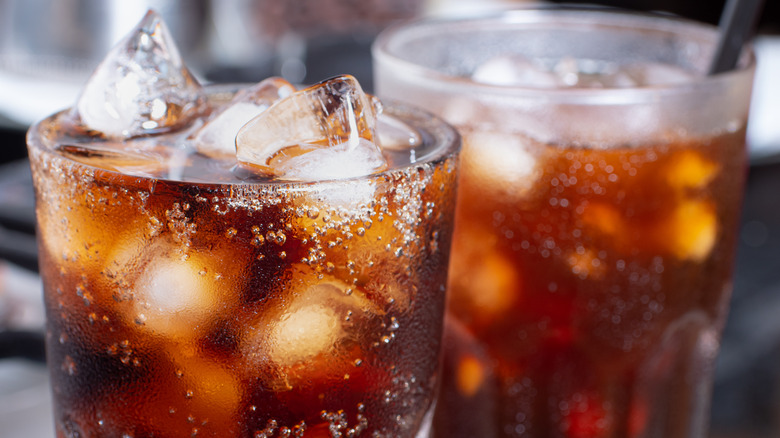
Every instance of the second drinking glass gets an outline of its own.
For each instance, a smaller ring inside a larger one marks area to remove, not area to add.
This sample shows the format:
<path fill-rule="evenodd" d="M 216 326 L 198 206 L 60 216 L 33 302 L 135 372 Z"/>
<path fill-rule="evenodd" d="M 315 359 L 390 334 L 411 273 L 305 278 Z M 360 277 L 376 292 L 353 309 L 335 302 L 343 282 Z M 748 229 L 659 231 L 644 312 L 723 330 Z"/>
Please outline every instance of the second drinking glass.
<path fill-rule="evenodd" d="M 439 114 L 460 128 L 464 142 L 450 277 L 450 345 L 445 366 L 445 382 L 435 423 L 438 437 L 703 437 L 706 432 L 713 364 L 730 294 L 737 226 L 745 173 L 745 134 L 754 63 L 749 53 L 736 71 L 705 77 L 717 37 L 715 28 L 673 18 L 588 10 L 523 10 L 484 18 L 414 22 L 384 32 L 374 46 L 377 94 L 407 100 Z"/>

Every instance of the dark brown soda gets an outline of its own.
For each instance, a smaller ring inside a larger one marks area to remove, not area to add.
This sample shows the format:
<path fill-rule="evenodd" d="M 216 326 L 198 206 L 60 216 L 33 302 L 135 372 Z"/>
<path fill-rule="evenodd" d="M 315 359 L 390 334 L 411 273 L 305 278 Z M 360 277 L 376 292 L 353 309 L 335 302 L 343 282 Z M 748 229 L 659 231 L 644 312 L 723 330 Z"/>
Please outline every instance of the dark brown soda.
<path fill-rule="evenodd" d="M 487 351 L 489 359 L 482 362 L 485 371 L 468 364 L 464 356 L 448 355 L 443 384 L 461 390 L 445 392 L 436 417 L 445 417 L 466 402 L 496 408 L 468 421 L 484 421 L 489 436 L 594 438 L 659 436 L 684 437 L 706 422 L 707 411 L 691 412 L 691 399 L 707 397 L 711 372 L 730 291 L 736 232 L 745 172 L 744 130 L 703 138 L 672 137 L 659 144 L 604 148 L 538 144 L 524 138 L 521 149 L 507 150 L 502 159 L 516 167 L 505 168 L 488 153 L 493 146 L 479 139 L 494 138 L 464 129 L 464 150 L 450 276 L 450 312 Z M 463 436 L 456 425 L 442 426 L 436 433 L 442 437 Z M 476 403 L 474 397 L 488 397 Z"/>
<path fill-rule="evenodd" d="M 171 167 L 123 151 L 119 145 L 92 145 L 82 134 L 64 135 L 60 127 L 66 114 L 44 121 L 29 137 L 40 234 L 41 271 L 46 293 L 48 361 L 52 378 L 57 437 L 70 437 L 413 437 L 426 422 L 436 386 L 445 289 L 455 195 L 455 150 L 445 145 L 429 159 L 370 176 L 341 181 L 294 183 L 264 180 L 246 181 L 232 173 L 230 162 L 208 166 L 188 181 L 170 179 Z M 202 159 L 195 154 L 186 159 L 190 164 Z"/>

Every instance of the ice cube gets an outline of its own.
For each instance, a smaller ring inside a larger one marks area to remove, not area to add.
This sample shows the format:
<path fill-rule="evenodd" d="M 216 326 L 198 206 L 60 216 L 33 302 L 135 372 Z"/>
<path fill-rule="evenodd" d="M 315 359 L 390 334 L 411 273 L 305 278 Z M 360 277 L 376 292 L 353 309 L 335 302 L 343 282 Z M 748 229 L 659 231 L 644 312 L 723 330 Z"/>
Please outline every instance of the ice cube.
<path fill-rule="evenodd" d="M 585 85 L 581 79 L 581 72 L 578 61 L 577 59 L 570 57 L 564 57 L 557 62 L 553 69 L 555 75 L 559 86 L 583 86 Z"/>
<path fill-rule="evenodd" d="M 203 111 L 204 97 L 200 84 L 185 66 L 166 26 L 158 14 L 150 10 L 142 20 L 107 56 L 97 68 L 86 85 L 77 103 L 76 108 L 81 121 L 88 129 L 96 131 L 110 138 L 127 138 L 147 134 L 169 131 L 186 125 Z"/>
<path fill-rule="evenodd" d="M 719 170 L 718 164 L 705 158 L 700 154 L 694 151 L 688 150 L 683 150 L 670 159 L 666 171 L 666 179 L 669 185 L 678 190 L 697 189 L 701 189 L 707 186 L 712 179 L 716 176 Z"/>
<path fill-rule="evenodd" d="M 383 167 L 385 163 L 381 153 L 374 144 L 361 138 L 355 146 L 344 143 L 331 147 L 324 148 L 316 147 L 296 149 L 291 155 L 283 153 L 272 160 L 271 164 L 276 172 L 281 172 L 285 179 L 296 180 L 329 180 L 367 175 Z"/>
<path fill-rule="evenodd" d="M 451 275 L 449 289 L 452 297 L 451 304 L 454 313 L 462 320 L 484 327 L 488 326 L 497 319 L 507 315 L 521 298 L 522 278 L 510 259 L 501 253 L 496 247 L 496 238 L 487 231 L 475 227 L 469 232 L 460 233 L 453 241 L 451 264 Z"/>
<path fill-rule="evenodd" d="M 503 56 L 494 57 L 477 67 L 472 76 L 473 81 L 494 85 L 528 87 L 537 88 L 553 88 L 563 86 L 558 76 L 538 65 L 529 59 L 519 55 L 501 55 Z"/>
<path fill-rule="evenodd" d="M 240 270 L 240 264 L 226 263 L 225 260 L 235 260 L 230 251 L 217 247 L 208 252 L 202 251 L 188 251 L 184 245 L 174 242 L 173 237 L 161 236 L 148 239 L 136 237 L 128 239 L 116 248 L 107 259 L 109 263 L 104 269 L 106 273 L 127 282 L 132 286 L 132 297 L 128 301 L 125 318 L 142 329 L 168 338 L 191 339 L 200 331 L 206 329 L 214 316 L 237 303 L 237 297 L 224 292 Z"/>
<path fill-rule="evenodd" d="M 414 148 L 421 146 L 423 144 L 423 140 L 419 133 L 413 128 L 396 118 L 379 118 L 379 124 L 380 128 L 378 129 L 380 137 L 380 143 L 385 151 L 386 150 L 401 152 L 407 152 Z"/>
<path fill-rule="evenodd" d="M 457 366 L 457 388 L 464 397 L 473 397 L 481 387 L 485 379 L 486 369 L 485 364 L 480 361 L 477 357 L 470 355 L 464 355 L 460 360 Z"/>
<path fill-rule="evenodd" d="M 109 240 L 105 240 L 106 236 L 104 229 L 97 221 L 91 220 L 94 216 L 75 200 L 63 197 L 60 203 L 54 203 L 46 204 L 49 210 L 48 214 L 39 214 L 39 239 L 43 250 L 54 260 L 62 260 L 77 261 L 92 258 L 95 252 L 104 249 Z"/>
<path fill-rule="evenodd" d="M 159 259 L 148 267 L 136 285 L 136 294 L 142 304 L 138 310 L 141 320 L 145 326 L 165 334 L 171 334 L 183 331 L 175 321 L 183 319 L 189 320 L 187 326 L 196 326 L 200 322 L 206 320 L 217 302 L 212 292 L 200 274 L 202 267 L 194 262 L 186 262 L 175 257 Z"/>
<path fill-rule="evenodd" d="M 474 311 L 480 314 L 480 318 L 485 320 L 494 318 L 508 311 L 517 299 L 516 295 L 519 284 L 519 277 L 511 262 L 502 255 L 495 253 L 486 254 L 481 264 L 471 266 L 475 269 L 472 280 L 474 286 L 471 290 L 480 292 L 471 296 Z"/>
<path fill-rule="evenodd" d="M 212 157 L 234 157 L 236 153 L 235 138 L 241 127 L 271 106 L 274 102 L 291 94 L 295 91 L 294 86 L 284 79 L 275 77 L 266 79 L 255 85 L 238 93 L 221 111 L 210 119 L 196 134 L 193 141 L 199 152 Z"/>
<path fill-rule="evenodd" d="M 710 202 L 702 200 L 689 199 L 680 202 L 668 218 L 657 226 L 656 233 L 660 242 L 664 242 L 668 250 L 678 258 L 683 260 L 702 261 L 709 255 L 717 240 L 718 228 L 718 221 L 714 205 Z"/>
<path fill-rule="evenodd" d="M 306 201 L 312 204 L 319 205 L 320 210 L 338 209 L 343 208 L 352 213 L 358 212 L 374 200 L 377 189 L 377 182 L 369 179 L 364 180 L 340 181 L 331 181 L 322 183 L 312 188 Z"/>
<path fill-rule="evenodd" d="M 91 185 L 88 190 L 82 185 L 65 185 L 60 178 L 47 177 L 39 179 L 41 199 L 38 216 L 41 250 L 55 261 L 67 260 L 81 265 L 103 260 L 106 254 L 116 245 L 117 237 L 129 229 L 146 228 L 146 216 L 135 208 L 116 208 L 120 204 L 133 204 L 135 193 L 119 190 L 104 190 L 91 179 L 87 179 L 86 173 L 70 174 L 70 178 L 82 178 L 81 183 Z M 106 202 L 94 202 L 99 198 Z M 117 184 L 121 188 L 122 182 Z"/>
<path fill-rule="evenodd" d="M 280 390 L 289 389 L 304 383 L 312 384 L 316 379 L 340 378 L 354 368 L 354 361 L 361 356 L 361 342 L 365 342 L 365 333 L 378 333 L 378 328 L 369 327 L 369 317 L 381 313 L 359 290 L 335 279 L 326 278 L 322 280 L 311 280 L 293 283 L 293 290 L 288 295 L 275 297 L 267 303 L 267 307 L 254 324 L 250 324 L 242 343 L 242 350 L 250 369 L 262 370 L 260 374 L 268 375 L 271 380 L 267 384 Z"/>
<path fill-rule="evenodd" d="M 641 84 L 630 74 L 614 62 L 591 60 L 593 59 L 577 59 L 569 57 L 564 57 L 557 62 L 553 69 L 558 78 L 559 86 L 575 88 L 625 88 L 637 86 Z"/>
<path fill-rule="evenodd" d="M 620 70 L 632 77 L 638 86 L 670 85 L 684 83 L 693 81 L 696 77 L 694 73 L 677 66 L 668 64 L 646 62 L 642 63 L 633 64 L 621 67 Z"/>
<path fill-rule="evenodd" d="M 585 205 L 581 218 L 585 226 L 592 230 L 596 230 L 602 234 L 610 237 L 615 240 L 624 241 L 627 231 L 627 226 L 619 210 L 613 205 L 603 202 L 591 202 Z"/>
<path fill-rule="evenodd" d="M 346 75 L 334 78 L 297 92 L 277 102 L 248 123 L 240 130 L 236 138 L 237 160 L 244 166 L 274 177 L 291 180 L 337 179 L 366 175 L 384 169 L 387 165 L 378 145 L 378 137 L 376 133 L 377 115 L 381 108 L 377 100 L 365 94 L 357 81 L 353 77 Z"/>
<path fill-rule="evenodd" d="M 477 180 L 483 181 L 482 186 L 499 192 L 497 195 L 511 202 L 525 198 L 533 188 L 542 173 L 537 157 L 531 148 L 526 143 L 531 141 L 514 134 L 480 131 L 464 135 L 464 147 L 461 161 L 463 165 L 462 172 Z"/>
<path fill-rule="evenodd" d="M 176 369 L 172 377 L 178 381 L 179 385 L 173 385 L 188 401 L 190 413 L 202 420 L 208 419 L 210 424 L 218 421 L 227 423 L 238 412 L 242 395 L 242 388 L 241 383 L 237 375 L 231 367 L 223 365 L 200 351 L 191 356 L 187 355 L 175 354 L 180 352 L 171 349 L 174 353 L 174 364 Z"/>
<path fill-rule="evenodd" d="M 658 63 L 642 63 L 622 65 L 606 61 L 566 57 L 556 60 L 552 65 L 545 65 L 541 62 L 528 59 L 520 55 L 514 54 L 499 56 L 488 60 L 477 68 L 472 75 L 473 81 L 494 85 L 539 88 L 621 88 L 676 84 L 690 81 L 696 76 L 689 71 L 676 66 Z"/>
<path fill-rule="evenodd" d="M 271 356 L 276 363 L 282 365 L 290 365 L 310 360 L 319 354 L 332 355 L 339 343 L 343 343 L 349 338 L 354 338 L 358 334 L 351 330 L 354 322 L 347 323 L 347 316 L 357 313 L 354 318 L 360 318 L 360 314 L 368 312 L 371 308 L 370 302 L 353 291 L 344 283 L 336 282 L 330 282 L 311 285 L 287 307 L 272 326 L 270 336 Z"/>
<path fill-rule="evenodd" d="M 638 81 L 626 72 L 619 70 L 612 74 L 595 78 L 597 85 L 596 87 L 613 88 L 628 88 L 640 85 Z"/>
<path fill-rule="evenodd" d="M 308 360 L 319 354 L 329 350 L 343 334 L 343 330 L 340 319 L 333 309 L 320 303 L 309 303 L 301 305 L 297 308 L 283 315 L 281 320 L 276 323 L 272 332 L 272 355 L 279 364 L 292 364 Z"/>
<path fill-rule="evenodd" d="M 78 162 L 103 169 L 111 170 L 130 175 L 153 177 L 165 176 L 172 169 L 187 161 L 189 151 L 169 147 L 157 141 L 152 142 L 139 140 L 130 147 L 125 142 L 117 141 L 107 141 L 85 145 L 59 145 L 56 150 L 63 155 Z"/>
<path fill-rule="evenodd" d="M 667 64 L 646 62 L 622 65 L 601 61 L 579 60 L 561 69 L 556 65 L 556 70 L 566 85 L 581 88 L 618 88 L 641 87 L 663 85 L 670 85 L 689 82 L 695 77 L 693 73 L 679 67 Z"/>

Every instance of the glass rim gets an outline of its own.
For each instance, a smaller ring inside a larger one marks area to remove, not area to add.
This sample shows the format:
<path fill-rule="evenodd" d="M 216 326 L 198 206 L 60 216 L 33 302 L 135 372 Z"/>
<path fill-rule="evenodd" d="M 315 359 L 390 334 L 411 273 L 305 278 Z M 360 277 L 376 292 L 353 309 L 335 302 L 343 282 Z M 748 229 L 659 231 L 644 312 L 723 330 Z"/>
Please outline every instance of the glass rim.
<path fill-rule="evenodd" d="M 104 173 L 126 176 L 146 180 L 172 182 L 202 186 L 241 186 L 281 188 L 285 186 L 302 188 L 322 184 L 338 184 L 377 178 L 391 178 L 394 173 L 425 164 L 437 163 L 456 156 L 461 148 L 461 137 L 457 130 L 442 118 L 422 108 L 392 99 L 382 99 L 382 112 L 378 118 L 391 117 L 418 131 L 422 129 L 431 134 L 425 137 L 434 138 L 435 145 L 430 152 L 413 161 L 407 162 L 368 174 L 342 178 L 303 180 L 288 180 L 271 178 L 267 180 L 227 181 L 199 181 L 175 179 L 162 176 L 139 175 L 101 167 L 73 159 L 49 146 L 44 134 L 45 125 L 54 121 L 60 116 L 72 110 L 73 107 L 61 110 L 42 119 L 31 125 L 26 134 L 26 144 L 29 150 L 33 148 L 79 166 Z M 208 96 L 231 95 L 252 84 L 238 83 L 217 83 L 204 85 L 204 91 Z M 437 136 L 429 128 L 434 128 L 443 135 Z M 180 131 L 172 131 L 172 135 Z M 408 123 L 413 120 L 417 123 Z"/>
<path fill-rule="evenodd" d="M 714 47 L 717 43 L 718 27 L 666 13 L 633 11 L 611 7 L 571 5 L 537 5 L 526 8 L 492 11 L 474 16 L 423 17 L 395 24 L 387 28 L 377 36 L 371 49 L 376 69 L 380 63 L 389 65 L 395 70 L 403 71 L 421 84 L 432 89 L 463 90 L 482 95 L 495 95 L 504 98 L 527 98 L 577 104 L 628 104 L 652 100 L 664 95 L 677 95 L 719 86 L 748 77 L 752 77 L 756 63 L 755 54 L 751 44 L 746 45 L 736 68 L 722 73 L 697 76 L 695 80 L 680 83 L 618 88 L 545 88 L 493 84 L 476 82 L 469 78 L 445 73 L 405 59 L 394 52 L 391 46 L 399 40 L 408 41 L 423 40 L 442 31 L 457 28 L 460 33 L 465 33 L 486 23 L 492 26 L 502 25 L 502 29 L 510 29 L 514 26 L 532 24 L 552 26 L 564 25 L 585 28 L 597 26 L 633 32 L 652 31 L 680 35 L 690 34 L 711 41 Z"/>

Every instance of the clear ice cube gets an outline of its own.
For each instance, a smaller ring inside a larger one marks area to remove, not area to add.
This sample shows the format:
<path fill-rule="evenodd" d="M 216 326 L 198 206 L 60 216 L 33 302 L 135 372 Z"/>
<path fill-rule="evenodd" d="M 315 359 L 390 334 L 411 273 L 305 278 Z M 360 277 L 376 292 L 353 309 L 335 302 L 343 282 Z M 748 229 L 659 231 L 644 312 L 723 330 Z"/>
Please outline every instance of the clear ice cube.
<path fill-rule="evenodd" d="M 379 126 L 380 144 L 382 145 L 382 149 L 397 152 L 408 152 L 417 147 L 423 145 L 423 140 L 419 133 L 413 128 L 396 118 L 385 118 L 379 120 Z"/>
<path fill-rule="evenodd" d="M 536 64 L 532 61 L 522 56 L 516 55 L 507 55 L 492 58 L 479 66 L 472 74 L 472 78 L 474 81 L 487 84 L 509 86 L 520 86 L 538 88 L 554 88 L 560 86 L 559 78 L 553 73 Z"/>
<path fill-rule="evenodd" d="M 289 309 L 273 327 L 271 336 L 272 342 L 272 356 L 278 364 L 292 364 L 306 360 L 310 360 L 317 355 L 330 350 L 343 335 L 342 319 L 331 306 L 316 302 L 309 303 L 305 302 L 293 309 Z"/>
<path fill-rule="evenodd" d="M 462 153 L 464 166 L 463 173 L 468 174 L 472 177 L 490 183 L 485 185 L 496 191 L 503 199 L 519 201 L 527 197 L 536 184 L 542 174 L 542 167 L 539 161 L 539 155 L 533 147 L 529 147 L 529 141 L 517 135 L 498 132 L 476 131 L 464 136 L 464 148 Z"/>
<path fill-rule="evenodd" d="M 676 84 L 689 81 L 696 76 L 687 70 L 672 65 L 646 62 L 622 65 L 611 61 L 565 57 L 554 60 L 529 59 L 516 54 L 493 57 L 477 67 L 472 75 L 472 79 L 477 82 L 494 85 L 539 88 L 621 88 Z"/>
<path fill-rule="evenodd" d="M 682 150 L 676 154 L 674 158 L 670 160 L 665 169 L 666 181 L 668 185 L 677 191 L 683 193 L 690 190 L 700 190 L 705 188 L 717 175 L 720 170 L 717 163 L 708 159 L 700 153 L 692 150 Z"/>
<path fill-rule="evenodd" d="M 307 197 L 303 198 L 301 202 L 314 205 L 321 204 L 320 209 L 337 208 L 345 209 L 350 212 L 358 211 L 371 203 L 374 199 L 377 192 L 378 186 L 375 180 L 367 179 L 357 181 L 353 180 L 347 181 L 331 181 L 318 184 L 309 191 Z"/>
<path fill-rule="evenodd" d="M 378 144 L 379 140 L 376 131 L 377 117 L 382 108 L 376 99 L 364 93 L 356 79 L 351 76 L 345 75 L 330 79 L 295 93 L 277 102 L 241 128 L 236 138 L 236 154 L 239 164 L 269 176 L 290 180 L 338 179 L 366 175 L 384 169 L 387 165 Z"/>
<path fill-rule="evenodd" d="M 213 157 L 234 157 L 236 152 L 235 138 L 240 128 L 271 106 L 274 102 L 291 94 L 295 91 L 294 86 L 282 78 L 275 77 L 266 79 L 251 87 L 241 91 L 226 105 L 218 110 L 193 138 L 193 142 L 198 151 L 205 155 Z"/>
<path fill-rule="evenodd" d="M 97 68 L 86 85 L 76 105 L 77 114 L 83 125 L 90 130 L 99 132 L 110 138 L 126 138 L 174 130 L 187 124 L 202 112 L 205 101 L 201 86 L 184 64 L 171 35 L 158 13 L 150 10 L 138 25 L 121 41 L 111 51 Z"/>

